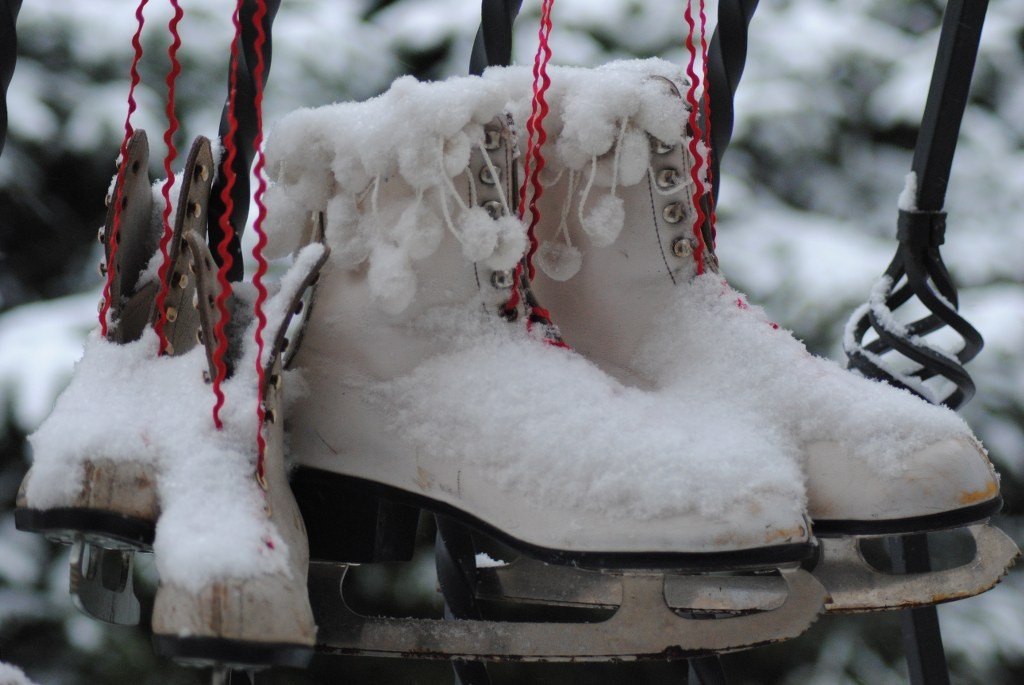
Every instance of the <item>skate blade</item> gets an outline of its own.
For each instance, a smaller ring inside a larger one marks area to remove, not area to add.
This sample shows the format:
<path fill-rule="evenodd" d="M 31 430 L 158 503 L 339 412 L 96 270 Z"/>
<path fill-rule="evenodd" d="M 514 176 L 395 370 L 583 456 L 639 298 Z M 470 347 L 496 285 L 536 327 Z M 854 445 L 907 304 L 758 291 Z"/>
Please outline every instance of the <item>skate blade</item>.
<path fill-rule="evenodd" d="M 70 561 L 70 594 L 76 607 L 91 617 L 109 623 L 121 625 L 138 625 L 140 618 L 140 604 L 134 593 L 133 584 L 133 553 L 125 550 L 106 549 L 86 542 L 80 536 L 72 545 Z"/>
<path fill-rule="evenodd" d="M 526 557 L 521 557 L 510 563 L 477 569 L 476 597 L 482 600 L 537 605 L 603 609 L 615 609 L 623 604 L 623 584 L 618 575 L 585 570 L 572 567 L 551 565 Z M 702 575 L 697 583 L 694 576 L 666 574 L 664 578 L 664 597 L 668 608 L 699 614 L 723 614 L 774 611 L 784 604 L 789 594 L 789 589 L 784 578 L 776 574 L 746 575 Z"/>
<path fill-rule="evenodd" d="M 824 589 L 808 572 L 796 568 L 779 572 L 787 591 L 783 603 L 774 610 L 716 619 L 685 618 L 674 612 L 666 600 L 666 576 L 659 574 L 605 574 L 617 583 L 619 596 L 602 589 L 581 602 L 590 606 L 621 598 L 613 615 L 605 621 L 581 623 L 518 622 L 367 617 L 354 613 L 345 603 L 340 590 L 346 567 L 313 563 L 309 576 L 311 597 L 319 629 L 317 652 L 325 654 L 498 661 L 610 661 L 684 658 L 691 655 L 728 652 L 793 638 L 804 632 L 820 615 L 826 596 Z M 682 584 L 690 583 L 690 596 L 700 596 L 699 586 L 720 581 L 719 576 L 679 576 L 676 592 L 680 593 Z M 574 601 L 581 601 L 577 590 L 564 594 Z M 604 588 L 601 580 L 590 586 Z"/>
<path fill-rule="evenodd" d="M 958 600 L 982 593 L 995 586 L 1020 554 L 1016 544 L 1002 531 L 985 523 L 966 527 L 974 540 L 976 552 L 971 562 L 951 569 L 923 573 L 891 574 L 882 572 L 868 564 L 860 550 L 857 537 L 820 537 L 823 557 L 814 570 L 814 576 L 827 588 L 830 598 L 825 607 L 828 612 L 858 612 L 907 609 Z"/>

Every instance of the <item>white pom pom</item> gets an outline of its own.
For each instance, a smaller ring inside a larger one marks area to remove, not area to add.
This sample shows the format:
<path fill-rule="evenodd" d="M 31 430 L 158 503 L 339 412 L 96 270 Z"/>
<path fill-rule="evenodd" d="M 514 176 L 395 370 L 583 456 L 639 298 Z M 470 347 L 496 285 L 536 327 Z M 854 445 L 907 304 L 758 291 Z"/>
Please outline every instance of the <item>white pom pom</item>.
<path fill-rule="evenodd" d="M 647 136 L 641 130 L 631 129 L 625 132 L 620 142 L 618 174 L 618 184 L 625 186 L 635 185 L 645 178 L 650 164 L 650 147 Z"/>
<path fill-rule="evenodd" d="M 413 188 L 421 190 L 437 185 L 438 177 L 442 167 L 442 140 L 433 135 L 425 135 L 414 140 L 405 140 L 398 150 L 398 166 L 401 177 Z"/>
<path fill-rule="evenodd" d="M 364 189 L 371 182 L 372 177 L 360 160 L 352 151 L 344 150 L 339 150 L 330 165 L 337 188 L 347 193 L 356 193 Z M 325 181 L 329 179 L 328 174 L 323 174 Z"/>
<path fill-rule="evenodd" d="M 472 207 L 458 219 L 458 232 L 462 246 L 464 256 L 471 261 L 476 262 L 487 258 L 496 250 L 498 238 L 495 222 L 490 216 L 486 210 L 481 207 Z"/>
<path fill-rule="evenodd" d="M 471 142 L 469 137 L 463 132 L 458 132 L 452 137 L 445 140 L 443 150 L 443 163 L 445 172 L 451 179 L 465 170 L 469 163 L 471 152 Z"/>
<path fill-rule="evenodd" d="M 325 239 L 331 250 L 331 258 L 335 263 L 348 267 L 362 263 L 369 255 L 370 250 L 367 236 L 372 233 L 364 224 L 370 217 L 360 217 L 353 197 L 346 195 L 336 195 L 328 201 L 325 214 Z"/>
<path fill-rule="evenodd" d="M 380 243 L 374 247 L 370 258 L 367 281 L 371 296 L 386 313 L 396 315 L 404 311 L 414 299 L 417 287 L 417 280 L 408 256 L 400 247 L 387 243 Z"/>
<path fill-rule="evenodd" d="M 625 214 L 623 201 L 619 197 L 611 195 L 605 195 L 599 199 L 593 208 L 584 218 L 583 229 L 590 237 L 595 246 L 602 247 L 610 245 L 616 240 L 624 225 Z"/>
<path fill-rule="evenodd" d="M 537 264 L 546 275 L 553 280 L 561 282 L 569 280 L 579 271 L 582 260 L 582 256 L 578 248 L 567 244 L 544 241 L 537 252 Z"/>
<path fill-rule="evenodd" d="M 521 259 L 526 248 L 526 230 L 522 223 L 515 218 L 508 216 L 502 216 L 494 222 L 497 236 L 497 244 L 493 252 L 485 261 L 488 267 L 495 270 L 504 270 L 512 268 Z"/>
<path fill-rule="evenodd" d="M 403 211 L 395 227 L 396 238 L 412 260 L 420 260 L 428 257 L 436 252 L 444 236 L 444 231 L 441 220 L 437 213 L 420 201 L 414 201 Z"/>

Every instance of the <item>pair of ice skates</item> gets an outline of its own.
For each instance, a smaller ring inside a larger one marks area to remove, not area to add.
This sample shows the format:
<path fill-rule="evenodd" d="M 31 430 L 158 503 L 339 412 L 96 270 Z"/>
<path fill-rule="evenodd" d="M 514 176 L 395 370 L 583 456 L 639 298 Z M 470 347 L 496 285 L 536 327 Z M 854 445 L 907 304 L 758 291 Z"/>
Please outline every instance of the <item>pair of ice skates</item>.
<path fill-rule="evenodd" d="M 158 651 L 188 662 L 305 665 L 312 653 L 315 629 L 306 589 L 307 543 L 302 521 L 288 485 L 283 450 L 282 394 L 286 331 L 327 254 L 321 244 L 312 244 L 296 260 L 264 307 L 262 373 L 257 373 L 258 346 L 253 342 L 258 294 L 252 284 L 235 284 L 229 295 L 223 290 L 206 240 L 208 204 L 216 168 L 208 139 L 195 141 L 181 176 L 166 260 L 159 246 L 163 229 L 161 198 L 148 179 L 148 143 L 145 133 L 137 130 L 128 143 L 119 176 L 108 198 L 107 220 L 99 236 L 106 250 L 100 273 L 109 276 L 109 294 L 99 305 L 109 312 L 109 328 L 92 333 L 70 383 L 47 420 L 30 440 L 36 458 L 18 493 L 17 526 L 72 544 L 71 591 L 81 610 L 113 623 L 137 624 L 141 610 L 132 590 L 132 556 L 135 551 L 154 551 L 159 578 L 151 626 Z M 221 386 L 225 397 L 220 429 L 213 424 L 210 380 L 217 375 L 217 348 L 221 342 L 228 376 Z M 217 301 L 223 291 L 231 318 L 220 328 Z M 261 464 L 257 450 L 257 431 L 266 443 Z M 261 403 L 266 420 L 258 426 L 257 403 Z"/>
<path fill-rule="evenodd" d="M 286 388 L 290 395 L 279 412 L 281 384 L 259 389 L 278 420 L 267 423 L 269 489 L 256 487 L 246 432 L 194 434 L 196 459 L 152 426 L 170 426 L 160 409 L 210 396 L 200 377 L 206 358 L 179 346 L 149 367 L 189 361 L 188 382 L 162 392 L 142 431 L 123 430 L 105 399 L 92 441 L 80 437 L 74 450 L 47 436 L 86 395 L 89 360 L 152 342 L 149 312 L 122 345 L 95 339 L 49 423 L 33 439 L 37 459 L 18 506 L 22 527 L 78 536 L 103 529 L 101 548 L 122 522 L 134 547 L 153 543 L 162 577 L 153 624 L 162 650 L 179 658 L 237 663 L 297 663 L 309 655 L 316 631 L 306 598 L 306 535 L 284 476 L 284 444 L 297 465 L 292 481 L 317 559 L 310 581 L 323 650 L 340 652 L 549 659 L 653 657 L 736 649 L 799 635 L 821 611 L 886 609 L 969 596 L 993 586 L 1017 552 L 1011 542 L 984 522 L 999 508 L 998 479 L 976 439 L 955 415 L 816 359 L 724 283 L 705 228 L 695 226 L 687 120 L 678 68 L 655 60 L 553 71 L 536 279 L 515 278 L 530 242 L 515 214 L 521 143 L 511 122 L 527 120 L 531 74 L 515 67 L 429 85 L 402 78 L 374 101 L 295 112 L 278 124 L 268 142 L 268 231 L 277 254 L 298 253 L 294 277 L 285 277 L 275 325 L 282 331 L 293 302 L 319 265 L 307 245 L 321 221 L 330 251 Z M 620 608 L 608 622 L 575 624 L 446 622 L 359 618 L 338 601 L 338 575 L 344 564 L 399 558 L 416 516 L 391 516 L 405 505 L 448 514 L 520 551 L 523 560 L 481 573 L 480 593 L 529 602 Z M 970 526 L 978 550 L 970 565 L 918 576 L 880 574 L 861 558 L 857 538 Z M 216 287 L 201 267 L 195 281 L 175 267 L 171 279 L 200 291 L 199 313 Z M 121 263 L 124 322 L 144 291 L 127 282 L 141 269 Z M 249 523 L 236 540 L 216 525 L 218 507 Z M 281 343 L 268 361 L 268 377 L 281 379 Z M 179 313 L 170 329 L 211 330 Z M 216 471 L 200 457 L 212 449 L 228 454 Z M 688 621 L 676 612 L 718 615 L 717 621 Z M 566 349 L 548 322 L 548 311 L 572 349 Z M 191 239 L 188 250 L 202 256 L 202 240 Z M 141 363 L 124 388 L 144 378 Z M 253 405 L 238 391 L 239 413 Z M 326 529 L 352 531 L 329 540 Z"/>

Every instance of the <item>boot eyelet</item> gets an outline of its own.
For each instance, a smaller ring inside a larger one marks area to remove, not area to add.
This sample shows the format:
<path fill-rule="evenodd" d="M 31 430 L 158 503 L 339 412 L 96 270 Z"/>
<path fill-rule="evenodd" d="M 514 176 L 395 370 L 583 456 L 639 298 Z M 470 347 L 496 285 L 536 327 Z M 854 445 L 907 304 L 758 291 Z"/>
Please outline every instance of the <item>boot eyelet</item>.
<path fill-rule="evenodd" d="M 492 219 L 496 220 L 500 218 L 504 215 L 504 209 L 500 201 L 495 200 L 491 200 L 486 202 L 482 205 Z"/>
<path fill-rule="evenodd" d="M 674 188 L 679 185 L 679 173 L 677 169 L 671 167 L 667 167 L 659 171 L 656 177 L 656 184 L 659 189 L 666 190 Z"/>
<path fill-rule="evenodd" d="M 97 230 L 97 242 L 101 243 L 101 244 L 105 242 L 106 228 L 102 226 Z"/>
<path fill-rule="evenodd" d="M 683 208 L 683 204 L 679 202 L 667 204 L 663 209 L 663 217 L 666 222 L 673 224 L 680 222 L 683 218 L 685 213 Z"/>
<path fill-rule="evenodd" d="M 101 277 L 106 277 L 108 273 L 108 269 L 107 265 L 105 261 L 100 261 L 98 264 L 98 272 Z"/>
<path fill-rule="evenodd" d="M 106 299 L 101 297 L 98 301 L 97 308 L 98 313 L 99 312 L 103 312 L 102 311 L 106 304 Z"/>
<path fill-rule="evenodd" d="M 484 185 L 495 186 L 500 179 L 500 169 L 494 167 L 494 173 L 492 173 L 492 167 L 486 166 L 479 172 L 479 179 Z"/>
<path fill-rule="evenodd" d="M 493 151 L 501 147 L 501 134 L 500 130 L 493 128 L 487 128 L 484 132 L 484 148 L 488 151 Z"/>
<path fill-rule="evenodd" d="M 673 145 L 671 145 L 663 141 L 656 139 L 654 145 L 654 153 L 660 155 L 664 155 L 669 153 L 676 147 Z"/>
<path fill-rule="evenodd" d="M 180 274 L 176 273 L 173 279 L 179 289 L 185 289 L 188 285 L 189 280 L 187 274 Z"/>
<path fill-rule="evenodd" d="M 491 273 L 490 281 L 493 287 L 497 289 L 508 289 L 512 287 L 513 283 L 513 274 L 511 270 L 499 270 Z"/>
<path fill-rule="evenodd" d="M 202 328 L 197 328 L 196 331 L 196 336 L 195 334 L 197 344 L 202 345 L 204 344 L 204 337 Z"/>
<path fill-rule="evenodd" d="M 518 319 L 519 313 L 516 307 L 502 306 L 499 312 L 500 316 L 509 322 L 514 322 Z"/>
<path fill-rule="evenodd" d="M 176 307 L 167 307 L 165 313 L 165 317 L 167 322 L 172 323 L 176 321 L 178 313 Z"/>
<path fill-rule="evenodd" d="M 694 247 L 692 239 L 684 237 L 678 237 L 672 241 L 671 248 L 673 253 L 676 257 L 683 258 L 692 256 Z"/>
<path fill-rule="evenodd" d="M 200 217 L 202 213 L 202 208 L 199 202 L 193 202 L 190 208 L 192 215 L 196 218 Z"/>

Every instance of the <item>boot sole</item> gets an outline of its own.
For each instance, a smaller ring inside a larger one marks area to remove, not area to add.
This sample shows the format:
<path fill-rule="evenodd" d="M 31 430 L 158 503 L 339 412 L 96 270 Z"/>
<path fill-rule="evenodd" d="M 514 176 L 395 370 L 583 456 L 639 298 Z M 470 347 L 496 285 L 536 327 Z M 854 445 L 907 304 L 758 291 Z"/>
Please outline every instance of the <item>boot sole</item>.
<path fill-rule="evenodd" d="M 929 515 L 877 521 L 865 520 L 814 520 L 813 527 L 815 535 L 826 537 L 862 535 L 867 536 L 898 535 L 942 530 L 962 527 L 985 520 L 1002 510 L 1003 501 L 1000 495 L 992 499 L 966 507 Z"/>
<path fill-rule="evenodd" d="M 155 533 L 155 525 L 153 521 L 95 509 L 66 507 L 43 510 L 27 508 L 15 509 L 15 525 L 18 530 L 40 534 L 54 541 L 70 545 L 78 536 L 93 544 L 108 549 L 138 550 L 147 551 L 151 549 Z"/>
<path fill-rule="evenodd" d="M 221 638 L 195 637 L 176 637 L 164 635 L 153 635 L 152 642 L 155 650 L 158 654 L 184 664 L 200 667 L 224 667 L 241 669 L 275 667 L 307 668 L 315 651 L 312 646 L 273 642 L 254 642 Z"/>
<path fill-rule="evenodd" d="M 548 563 L 602 570 L 622 570 L 626 569 L 703 571 L 774 568 L 803 562 L 814 557 L 818 548 L 815 542 L 781 544 L 769 547 L 713 553 L 661 552 L 571 551 L 542 547 L 522 541 L 467 513 L 448 504 L 378 483 L 314 468 L 299 466 L 292 474 L 293 490 L 310 534 L 311 559 L 344 563 L 359 563 L 360 559 L 375 561 L 384 559 L 366 559 L 366 549 L 395 548 L 395 539 L 414 540 L 417 518 L 410 516 L 397 526 L 400 517 L 393 518 L 389 526 L 382 518 L 382 512 L 420 509 L 447 516 L 532 558 Z M 338 521 L 346 521 L 354 532 L 342 538 L 338 534 Z M 325 546 L 316 540 L 327 535 L 331 554 L 326 556 L 313 553 L 325 551 Z M 361 502 L 357 512 L 351 508 Z"/>

